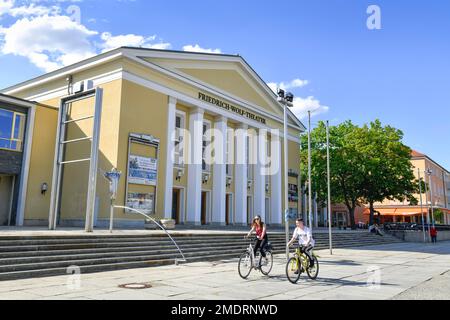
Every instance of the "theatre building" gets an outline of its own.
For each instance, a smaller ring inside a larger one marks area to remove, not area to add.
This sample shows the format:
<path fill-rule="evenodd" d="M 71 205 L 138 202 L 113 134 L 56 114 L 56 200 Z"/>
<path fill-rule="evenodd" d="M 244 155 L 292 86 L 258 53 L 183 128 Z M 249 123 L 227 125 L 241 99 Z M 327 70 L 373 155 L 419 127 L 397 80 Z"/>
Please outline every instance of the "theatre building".
<path fill-rule="evenodd" d="M 7 188 L 17 189 L 16 212 L 13 225 L 87 226 L 104 227 L 110 223 L 110 184 L 103 174 L 115 167 L 122 172 L 115 200 L 116 205 L 126 207 L 114 211 L 116 227 L 142 227 L 144 218 L 129 208 L 136 209 L 156 219 L 174 219 L 178 224 L 197 225 L 247 225 L 255 214 L 260 214 L 268 224 L 279 225 L 284 223 L 284 201 L 286 184 L 289 198 L 289 210 L 293 216 L 297 215 L 300 201 L 298 194 L 299 137 L 305 128 L 292 112 L 288 110 L 288 136 L 283 135 L 284 110 L 277 97 L 243 58 L 235 55 L 193 53 L 123 47 L 2 90 L 3 94 L 15 97 L 0 105 L 1 116 L 5 110 L 14 116 L 14 123 L 5 125 L 1 117 L 0 162 L 4 149 L 16 156 L 8 164 L 20 162 L 20 166 L 6 173 L 2 162 L 0 176 L 16 176 L 16 186 Z M 284 138 L 288 141 L 288 182 L 284 180 Z M 3 135 L 4 126 L 11 129 L 5 141 Z M 28 144 L 20 144 L 24 135 L 29 139 Z"/>

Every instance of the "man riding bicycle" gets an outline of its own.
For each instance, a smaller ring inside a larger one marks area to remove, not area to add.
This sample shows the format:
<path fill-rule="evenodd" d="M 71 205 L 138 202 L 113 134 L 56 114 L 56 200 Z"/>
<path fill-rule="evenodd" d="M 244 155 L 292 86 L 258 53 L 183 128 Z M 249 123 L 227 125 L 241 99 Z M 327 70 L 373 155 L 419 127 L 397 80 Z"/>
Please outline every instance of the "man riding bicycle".
<path fill-rule="evenodd" d="M 301 253 L 305 253 L 309 259 L 311 268 L 314 267 L 314 260 L 312 257 L 312 251 L 315 245 L 315 241 L 312 236 L 312 230 L 305 226 L 303 219 L 296 219 L 296 228 L 294 232 L 293 236 L 291 240 L 288 244 L 289 248 L 295 241 L 298 238 Z"/>

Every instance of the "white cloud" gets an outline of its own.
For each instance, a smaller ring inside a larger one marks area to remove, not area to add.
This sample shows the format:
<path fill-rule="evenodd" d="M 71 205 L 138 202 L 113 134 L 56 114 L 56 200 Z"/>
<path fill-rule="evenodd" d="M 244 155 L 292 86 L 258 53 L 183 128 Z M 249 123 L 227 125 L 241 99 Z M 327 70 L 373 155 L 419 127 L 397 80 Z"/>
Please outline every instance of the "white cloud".
<path fill-rule="evenodd" d="M 109 51 L 123 46 L 140 47 L 146 48 L 163 49 L 167 49 L 171 47 L 171 43 L 162 43 L 164 42 L 155 43 L 156 36 L 145 37 L 140 35 L 131 34 L 114 36 L 111 33 L 105 32 L 101 34 L 101 39 L 103 42 L 100 46 L 103 52 Z"/>
<path fill-rule="evenodd" d="M 65 14 L 72 14 L 61 8 L 61 3 L 77 3 L 83 0 L 25 0 L 21 1 L 9 0 L 0 0 L 0 16 L 5 15 L 18 19 L 6 26 L 0 24 L 0 54 L 10 54 L 25 57 L 34 65 L 47 72 L 72 64 L 102 52 L 108 51 L 123 46 L 143 47 L 147 48 L 164 49 L 170 48 L 172 44 L 159 40 L 154 36 L 145 36 L 132 34 L 116 35 L 106 32 L 100 33 L 85 26 L 75 17 L 70 17 Z"/>
<path fill-rule="evenodd" d="M 84 26 L 72 21 L 68 16 L 51 16 L 46 15 L 33 18 L 24 18 L 15 22 L 10 28 L 3 28 L 1 31 L 4 42 L 1 49 L 3 54 L 12 54 L 27 57 L 33 64 L 47 72 L 66 65 L 88 58 L 96 53 L 90 41 L 91 37 L 97 34 L 97 32 L 89 30 Z"/>
<path fill-rule="evenodd" d="M 304 98 L 298 97 L 294 98 L 294 106 L 291 110 L 299 119 L 303 119 L 308 116 L 308 111 L 311 111 L 312 116 L 313 116 L 329 112 L 329 107 L 321 104 L 320 101 L 312 96 L 308 96 L 310 97 Z"/>
<path fill-rule="evenodd" d="M 13 8 L 14 4 L 14 0 L 0 0 L 0 19 L 2 15 L 9 13 L 9 11 Z"/>
<path fill-rule="evenodd" d="M 273 82 L 271 82 L 267 84 L 271 89 L 273 92 L 277 93 L 278 89 L 289 90 L 303 87 L 309 84 L 309 80 L 302 80 L 298 78 L 286 83 L 284 82 L 277 83 Z"/>
<path fill-rule="evenodd" d="M 222 53 L 221 49 L 208 49 L 200 47 L 197 43 L 196 45 L 187 45 L 183 46 L 183 51 L 195 52 L 204 53 L 209 53 L 220 54 Z"/>

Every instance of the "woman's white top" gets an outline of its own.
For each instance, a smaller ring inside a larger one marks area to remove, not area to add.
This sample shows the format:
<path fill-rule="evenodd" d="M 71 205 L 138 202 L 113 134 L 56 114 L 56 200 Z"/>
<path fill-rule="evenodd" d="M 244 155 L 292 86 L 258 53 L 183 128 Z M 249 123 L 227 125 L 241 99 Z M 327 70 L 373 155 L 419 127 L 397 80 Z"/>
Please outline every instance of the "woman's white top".
<path fill-rule="evenodd" d="M 298 238 L 300 246 L 310 244 L 313 246 L 315 246 L 315 241 L 312 236 L 312 232 L 308 227 L 304 227 L 304 229 L 303 230 L 297 227 L 294 232 L 294 238 Z"/>

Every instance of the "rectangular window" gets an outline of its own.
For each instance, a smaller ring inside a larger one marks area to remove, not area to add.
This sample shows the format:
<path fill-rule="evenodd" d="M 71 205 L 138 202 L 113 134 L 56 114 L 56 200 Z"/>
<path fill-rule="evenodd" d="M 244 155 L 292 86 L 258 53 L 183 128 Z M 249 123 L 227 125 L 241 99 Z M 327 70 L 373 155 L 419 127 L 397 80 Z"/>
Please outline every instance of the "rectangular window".
<path fill-rule="evenodd" d="M 202 170 L 206 172 L 210 172 L 211 170 L 211 165 L 210 167 L 211 159 L 211 154 L 206 154 L 207 148 L 211 142 L 211 130 L 210 132 L 211 124 L 208 122 L 204 122 L 203 125 L 203 132 L 202 153 Z"/>
<path fill-rule="evenodd" d="M 4 109 L 0 109 L 0 149 L 4 149 L 21 152 L 22 151 L 25 128 L 26 117 L 24 114 Z"/>
<path fill-rule="evenodd" d="M 184 147 L 185 143 L 184 138 L 185 122 L 185 118 L 183 114 L 180 113 L 176 115 L 175 134 L 175 139 L 174 144 L 175 142 L 174 155 L 174 165 L 178 167 L 183 167 L 185 163 L 184 152 Z"/>

